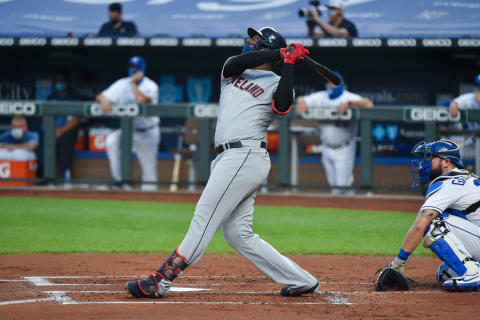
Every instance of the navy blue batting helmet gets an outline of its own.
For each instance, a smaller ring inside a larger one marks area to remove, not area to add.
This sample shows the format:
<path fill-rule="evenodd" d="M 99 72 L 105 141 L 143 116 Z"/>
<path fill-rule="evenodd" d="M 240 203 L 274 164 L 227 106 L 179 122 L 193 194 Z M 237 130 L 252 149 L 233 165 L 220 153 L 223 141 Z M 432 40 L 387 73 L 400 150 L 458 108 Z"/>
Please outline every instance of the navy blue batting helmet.
<path fill-rule="evenodd" d="M 441 139 L 433 142 L 427 143 L 423 141 L 419 143 L 413 148 L 411 153 L 414 158 L 411 163 L 413 182 L 413 186 L 429 183 L 430 177 L 430 173 L 432 160 L 434 157 L 438 157 L 442 159 L 448 159 L 458 168 L 464 169 L 464 166 L 461 160 L 460 150 L 454 142 L 445 139 Z"/>
<path fill-rule="evenodd" d="M 285 40 L 277 30 L 272 27 L 264 27 L 258 30 L 252 28 L 248 28 L 247 33 L 252 39 L 256 35 L 260 36 L 263 39 L 259 41 L 256 44 L 257 49 L 263 46 L 268 48 L 272 50 L 276 49 L 285 48 L 287 44 Z"/>

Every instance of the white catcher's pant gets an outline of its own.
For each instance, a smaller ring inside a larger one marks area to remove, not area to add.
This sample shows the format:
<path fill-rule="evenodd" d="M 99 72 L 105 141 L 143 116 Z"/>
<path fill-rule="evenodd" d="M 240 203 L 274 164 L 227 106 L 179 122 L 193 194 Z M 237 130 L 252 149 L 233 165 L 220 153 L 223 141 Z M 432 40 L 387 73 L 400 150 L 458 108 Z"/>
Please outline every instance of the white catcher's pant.
<path fill-rule="evenodd" d="M 135 151 L 139 160 L 142 172 L 142 181 L 149 182 L 158 182 L 157 169 L 157 158 L 156 158 L 159 142 L 160 144 L 160 130 L 158 126 L 144 132 L 133 131 L 133 137 L 132 141 L 133 151 Z M 107 136 L 106 141 L 106 150 L 110 166 L 111 174 L 115 181 L 122 181 L 121 172 L 121 129 L 114 131 Z M 153 184 L 142 184 L 141 190 L 156 190 L 157 186 Z"/>
<path fill-rule="evenodd" d="M 338 148 L 332 148 L 323 143 L 322 146 L 322 160 L 324 167 L 328 184 L 331 186 L 335 186 L 348 187 L 352 185 L 354 180 L 353 173 L 356 147 L 355 138 L 351 139 L 349 144 Z M 354 190 L 349 190 L 336 188 L 332 188 L 331 193 L 334 195 L 350 195 L 354 194 Z"/>
<path fill-rule="evenodd" d="M 317 281 L 312 275 L 300 267 L 294 262 L 281 254 L 252 231 L 252 223 L 254 207 L 254 198 L 257 190 L 265 180 L 270 169 L 270 159 L 266 150 L 258 147 L 244 147 L 227 150 L 218 156 L 211 164 L 211 175 L 198 203 L 189 229 L 184 239 L 178 248 L 178 253 L 186 258 L 189 265 L 193 264 L 201 258 L 216 231 L 221 227 L 227 243 L 273 280 L 278 283 L 297 286 L 314 286 Z"/>
<path fill-rule="evenodd" d="M 475 224 L 471 222 L 453 215 L 449 215 L 448 217 L 444 219 L 446 227 L 449 231 L 453 233 L 460 243 L 454 243 L 460 251 L 465 251 L 469 253 L 477 262 L 480 262 L 480 227 Z"/>

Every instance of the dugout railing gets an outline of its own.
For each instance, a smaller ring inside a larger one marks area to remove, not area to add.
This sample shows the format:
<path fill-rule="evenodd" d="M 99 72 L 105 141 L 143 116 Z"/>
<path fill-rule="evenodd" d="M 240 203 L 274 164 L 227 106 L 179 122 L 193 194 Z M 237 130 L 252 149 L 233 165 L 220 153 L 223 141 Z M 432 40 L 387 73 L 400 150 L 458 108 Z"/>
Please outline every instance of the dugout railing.
<path fill-rule="evenodd" d="M 29 117 L 43 117 L 44 132 L 43 137 L 43 151 L 44 173 L 40 180 L 47 182 L 55 181 L 56 171 L 56 156 L 55 115 L 77 115 L 85 117 L 120 117 L 120 127 L 123 133 L 121 143 L 121 164 L 123 180 L 128 183 L 132 181 L 132 131 L 132 118 L 136 116 L 158 116 L 168 118 L 186 118 L 191 117 L 199 119 L 199 163 L 198 182 L 203 185 L 208 180 L 213 152 L 211 145 L 212 137 L 211 127 L 216 117 L 217 104 L 199 104 L 187 103 L 163 105 L 139 105 L 135 104 L 123 105 L 114 105 L 110 114 L 103 114 L 99 104 L 91 102 L 19 101 L 4 100 L 0 102 L 0 116 L 22 115 Z M 359 122 L 360 144 L 360 189 L 371 190 L 373 186 L 372 121 L 420 123 L 424 125 L 424 140 L 429 141 L 437 138 L 437 124 L 472 122 L 480 121 L 480 110 L 463 110 L 455 117 L 450 116 L 447 108 L 427 106 L 406 106 L 402 107 L 382 106 L 376 106 L 372 108 L 350 108 L 344 115 L 338 115 L 335 109 L 312 108 L 302 118 L 322 121 L 350 121 L 354 120 Z M 279 143 L 278 147 L 277 186 L 282 187 L 298 187 L 291 179 L 291 157 L 290 146 L 291 142 L 290 121 L 294 119 L 301 119 L 293 111 L 287 115 L 276 117 L 278 122 Z M 475 155 L 475 165 L 477 172 L 480 168 L 480 154 Z M 477 151 L 480 146 L 477 142 Z"/>

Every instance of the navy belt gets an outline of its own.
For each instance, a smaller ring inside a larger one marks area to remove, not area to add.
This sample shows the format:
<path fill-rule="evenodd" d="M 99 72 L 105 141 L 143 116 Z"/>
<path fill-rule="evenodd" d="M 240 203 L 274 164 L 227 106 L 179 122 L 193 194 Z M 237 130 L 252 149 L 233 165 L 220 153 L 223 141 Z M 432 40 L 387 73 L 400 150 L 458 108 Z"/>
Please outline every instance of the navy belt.
<path fill-rule="evenodd" d="M 219 154 L 228 149 L 235 148 L 242 148 L 243 146 L 240 140 L 235 142 L 229 142 L 219 145 L 214 148 L 214 151 L 218 154 Z M 261 141 L 260 143 L 260 147 L 266 149 L 266 143 L 265 141 Z"/>

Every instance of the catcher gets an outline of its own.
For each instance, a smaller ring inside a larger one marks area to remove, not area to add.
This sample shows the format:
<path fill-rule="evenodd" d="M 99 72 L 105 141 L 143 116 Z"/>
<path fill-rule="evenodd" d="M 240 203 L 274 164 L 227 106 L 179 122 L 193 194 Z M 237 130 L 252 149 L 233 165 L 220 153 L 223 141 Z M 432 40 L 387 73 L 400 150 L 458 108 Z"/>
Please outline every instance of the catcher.
<path fill-rule="evenodd" d="M 442 261 L 436 274 L 436 278 L 439 284 L 448 290 L 461 291 L 477 291 L 480 287 L 480 178 L 465 169 L 460 157 L 460 151 L 456 144 L 448 140 L 439 140 L 430 143 L 420 142 L 412 149 L 412 166 L 413 186 L 424 184 L 431 181 L 425 197 L 425 201 L 416 219 L 405 236 L 399 253 L 391 263 L 377 272 L 375 287 L 378 291 L 383 291 L 395 289 L 402 290 L 408 290 L 411 283 L 404 275 L 404 266 L 410 254 L 416 249 L 423 237 L 424 248 L 430 248 Z"/>

